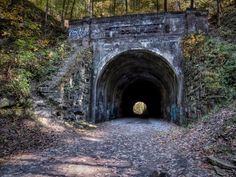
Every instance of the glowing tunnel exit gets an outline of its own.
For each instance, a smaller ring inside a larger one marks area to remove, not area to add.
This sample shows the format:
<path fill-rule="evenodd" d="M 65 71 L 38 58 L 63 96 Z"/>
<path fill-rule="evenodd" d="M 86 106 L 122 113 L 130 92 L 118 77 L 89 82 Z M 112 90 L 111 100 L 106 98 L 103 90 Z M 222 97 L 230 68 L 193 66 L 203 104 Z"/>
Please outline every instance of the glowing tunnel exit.
<path fill-rule="evenodd" d="M 140 116 L 146 115 L 148 112 L 147 106 L 144 102 L 140 101 L 139 101 L 135 103 L 133 107 L 133 114 Z"/>

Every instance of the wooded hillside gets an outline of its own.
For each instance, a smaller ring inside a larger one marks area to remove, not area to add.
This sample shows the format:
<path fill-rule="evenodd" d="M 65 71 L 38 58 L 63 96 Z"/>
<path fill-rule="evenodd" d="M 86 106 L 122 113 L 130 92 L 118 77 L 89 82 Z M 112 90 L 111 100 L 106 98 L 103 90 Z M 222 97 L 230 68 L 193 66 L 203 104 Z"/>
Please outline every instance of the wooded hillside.
<path fill-rule="evenodd" d="M 169 160 L 161 159 L 161 163 L 166 164 L 171 172 L 177 171 L 189 167 L 186 161 L 190 159 L 201 163 L 201 169 L 210 169 L 209 164 L 204 161 L 203 156 L 216 155 L 225 159 L 236 162 L 231 156 L 235 155 L 235 129 L 236 121 L 235 117 L 236 83 L 236 0 L 231 0 L 90 0 L 0 0 L 0 157 L 6 157 L 21 152 L 28 152 L 45 149 L 51 146 L 57 146 L 57 142 L 63 138 L 65 153 L 60 146 L 56 148 L 59 155 L 55 157 L 56 153 L 52 155 L 50 149 L 50 158 L 40 162 L 47 164 L 57 158 L 57 162 L 69 151 L 68 157 L 61 165 L 68 162 L 77 162 L 78 159 L 73 159 L 76 155 L 82 157 L 83 166 L 87 160 L 89 168 L 96 165 L 97 161 L 107 167 L 122 168 L 118 173 L 126 173 L 131 176 L 134 169 L 122 170 L 127 167 L 126 158 L 139 167 L 154 161 L 160 153 Z M 99 17 L 116 16 L 145 13 L 151 13 L 171 11 L 183 11 L 189 8 L 194 8 L 209 11 L 209 19 L 210 25 L 209 34 L 193 34 L 185 36 L 182 42 L 183 60 L 185 78 L 186 100 L 191 106 L 187 117 L 186 128 L 158 123 L 150 128 L 156 133 L 150 133 L 147 123 L 141 126 L 136 122 L 132 125 L 125 122 L 114 124 L 109 128 L 108 124 L 94 132 L 90 129 L 96 127 L 82 120 L 77 125 L 71 121 L 58 120 L 54 119 L 61 116 L 52 103 L 44 100 L 38 92 L 37 87 L 45 81 L 51 79 L 72 52 L 73 48 L 68 41 L 67 20 L 80 19 L 87 17 L 95 18 Z M 223 170 L 223 175 L 230 177 L 235 174 L 234 165 Z M 147 128 L 146 134 L 137 134 L 131 131 L 142 131 Z M 115 146 L 125 149 L 132 149 L 126 154 Z M 39 116 L 35 113 L 42 112 L 47 116 Z M 116 158 L 120 158 L 121 164 L 117 163 Z M 162 129 L 155 132 L 155 126 Z M 181 152 L 185 153 L 184 158 L 180 157 Z M 0 177 L 1 173 L 1 158 L 0 160 Z M 107 139 L 102 139 L 105 133 Z M 214 158 L 209 158 L 215 164 Z M 51 175 L 60 175 L 58 172 Z M 168 133 L 173 127 L 174 131 Z M 134 157 L 145 154 L 139 158 Z M 97 150 L 98 144 L 101 149 Z M 102 159 L 103 154 L 107 155 Z M 95 174 L 100 172 L 95 170 Z M 157 175 L 162 173 L 152 173 Z"/>

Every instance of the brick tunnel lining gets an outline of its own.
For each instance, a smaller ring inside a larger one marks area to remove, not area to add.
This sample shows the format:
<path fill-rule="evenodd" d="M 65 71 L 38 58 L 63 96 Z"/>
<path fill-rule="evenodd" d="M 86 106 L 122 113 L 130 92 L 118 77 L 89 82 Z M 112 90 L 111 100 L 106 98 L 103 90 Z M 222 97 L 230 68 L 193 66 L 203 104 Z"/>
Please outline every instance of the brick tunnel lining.
<path fill-rule="evenodd" d="M 138 50 L 125 52 L 115 57 L 104 67 L 103 71 L 98 80 L 96 87 L 96 97 L 95 122 L 99 122 L 116 118 L 134 116 L 131 110 L 135 101 L 142 101 L 147 104 L 149 112 L 146 116 L 151 117 L 171 119 L 170 116 L 171 106 L 176 104 L 177 100 L 177 78 L 175 73 L 166 60 L 148 51 Z"/>

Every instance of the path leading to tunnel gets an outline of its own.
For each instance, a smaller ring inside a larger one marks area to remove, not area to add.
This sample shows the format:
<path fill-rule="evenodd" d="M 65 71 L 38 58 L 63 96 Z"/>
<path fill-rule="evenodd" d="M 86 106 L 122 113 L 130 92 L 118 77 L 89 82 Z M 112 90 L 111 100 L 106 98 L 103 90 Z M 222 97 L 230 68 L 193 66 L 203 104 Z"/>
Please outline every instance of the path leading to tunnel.
<path fill-rule="evenodd" d="M 173 124 L 159 120 L 149 119 L 126 118 L 124 119 L 119 119 L 99 124 L 97 128 L 93 130 L 78 131 L 77 133 L 70 133 L 61 137 L 61 143 L 52 148 L 46 149 L 40 152 L 36 152 L 12 156 L 11 159 L 6 160 L 0 167 L 0 176 L 57 176 L 61 177 L 65 176 L 72 177 L 72 176 L 87 177 L 97 176 L 101 177 L 105 176 L 122 177 L 130 176 L 145 177 L 157 172 L 166 172 L 174 177 L 181 176 L 197 177 L 212 176 L 201 167 L 202 164 L 197 153 L 192 152 L 191 148 L 185 138 L 181 142 L 181 137 L 185 135 L 185 130 Z"/>

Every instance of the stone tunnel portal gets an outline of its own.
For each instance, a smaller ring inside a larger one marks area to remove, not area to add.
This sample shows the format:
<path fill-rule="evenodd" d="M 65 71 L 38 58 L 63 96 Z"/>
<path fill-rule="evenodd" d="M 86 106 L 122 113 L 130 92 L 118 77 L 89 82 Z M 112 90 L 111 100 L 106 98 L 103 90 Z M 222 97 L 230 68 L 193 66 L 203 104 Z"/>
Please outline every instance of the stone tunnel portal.
<path fill-rule="evenodd" d="M 96 102 L 95 111 L 95 122 L 99 122 L 116 118 L 127 117 L 138 117 L 136 116 L 145 117 L 160 118 L 171 119 L 171 107 L 177 104 L 178 82 L 176 74 L 168 62 L 163 58 L 150 51 L 138 50 L 130 50 L 122 53 L 110 60 L 104 67 L 97 81 L 95 95 Z M 136 115 L 133 110 L 134 105 L 138 102 L 144 102 L 146 111 L 140 115 Z"/>

